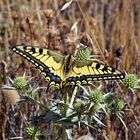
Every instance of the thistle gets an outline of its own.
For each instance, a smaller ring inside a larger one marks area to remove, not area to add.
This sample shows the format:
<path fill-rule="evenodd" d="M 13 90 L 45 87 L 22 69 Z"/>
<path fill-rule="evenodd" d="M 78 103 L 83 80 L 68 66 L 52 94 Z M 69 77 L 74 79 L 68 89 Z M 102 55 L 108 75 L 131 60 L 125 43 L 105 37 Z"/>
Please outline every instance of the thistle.
<path fill-rule="evenodd" d="M 76 57 L 77 60 L 89 60 L 90 56 L 90 53 L 88 48 L 86 47 L 81 46 L 83 47 L 79 48 L 78 47 L 78 51 Z"/>
<path fill-rule="evenodd" d="M 79 99 L 79 101 L 78 99 L 74 105 L 74 109 L 78 112 L 79 112 L 79 113 L 84 111 L 85 109 L 85 105 L 83 101 Z"/>
<path fill-rule="evenodd" d="M 99 112 L 100 108 L 99 104 L 95 104 L 92 108 L 92 112 L 94 113 Z"/>
<path fill-rule="evenodd" d="M 135 88 L 138 82 L 138 80 L 136 76 L 137 75 L 132 74 L 128 74 L 130 75 L 127 75 L 123 81 L 123 82 L 125 86 L 125 87 L 129 88 L 133 88 L 131 89 Z"/>
<path fill-rule="evenodd" d="M 90 101 L 95 103 L 96 104 L 97 104 L 103 101 L 103 92 L 99 90 L 94 90 L 96 91 L 91 92 L 89 96 L 89 99 Z"/>
<path fill-rule="evenodd" d="M 18 89 L 23 89 L 28 85 L 27 80 L 23 77 L 16 77 L 13 82 L 13 86 Z"/>
<path fill-rule="evenodd" d="M 40 131 L 37 129 L 38 128 L 32 125 L 31 126 L 27 126 L 25 130 L 28 137 L 33 140 L 38 140 L 39 135 L 40 137 Z"/>
<path fill-rule="evenodd" d="M 122 110 L 124 107 L 125 106 L 124 101 L 120 100 L 116 102 L 115 105 L 116 110 Z"/>

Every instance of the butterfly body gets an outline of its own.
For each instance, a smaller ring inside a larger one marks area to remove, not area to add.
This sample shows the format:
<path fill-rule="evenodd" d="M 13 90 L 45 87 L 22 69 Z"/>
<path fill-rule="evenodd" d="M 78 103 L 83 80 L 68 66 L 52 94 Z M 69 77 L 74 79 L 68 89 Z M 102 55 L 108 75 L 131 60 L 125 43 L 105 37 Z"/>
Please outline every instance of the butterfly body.
<path fill-rule="evenodd" d="M 103 64 L 96 61 L 88 60 L 78 60 L 72 55 L 63 56 L 53 51 L 46 49 L 39 48 L 30 46 L 19 45 L 11 49 L 13 50 L 13 51 L 22 56 L 29 61 L 35 65 L 41 72 L 49 82 L 49 85 L 55 85 L 61 87 L 63 87 L 69 85 L 87 84 L 91 81 L 104 80 L 106 80 L 122 79 L 125 77 L 124 73 L 116 69 Z"/>
<path fill-rule="evenodd" d="M 65 57 L 64 67 L 63 72 L 64 70 L 64 75 L 67 76 L 72 68 L 74 60 L 74 57 L 71 55 L 69 55 Z"/>

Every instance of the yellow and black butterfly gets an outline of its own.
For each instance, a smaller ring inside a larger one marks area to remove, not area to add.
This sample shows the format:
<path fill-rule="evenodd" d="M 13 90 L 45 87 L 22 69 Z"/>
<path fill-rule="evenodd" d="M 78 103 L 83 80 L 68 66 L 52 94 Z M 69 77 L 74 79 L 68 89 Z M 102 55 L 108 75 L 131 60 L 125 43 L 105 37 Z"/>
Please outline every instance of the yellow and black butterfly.
<path fill-rule="evenodd" d="M 46 78 L 49 82 L 49 85 L 55 85 L 61 87 L 61 88 L 70 85 L 87 84 L 92 81 L 102 80 L 106 80 L 123 79 L 125 76 L 125 74 L 119 70 L 101 63 L 91 60 L 78 60 L 73 56 L 71 55 L 63 56 L 53 51 L 46 49 L 29 46 L 21 45 L 17 45 L 16 47 L 12 48 L 13 51 L 22 56 L 26 59 L 28 60 L 36 66 Z"/>

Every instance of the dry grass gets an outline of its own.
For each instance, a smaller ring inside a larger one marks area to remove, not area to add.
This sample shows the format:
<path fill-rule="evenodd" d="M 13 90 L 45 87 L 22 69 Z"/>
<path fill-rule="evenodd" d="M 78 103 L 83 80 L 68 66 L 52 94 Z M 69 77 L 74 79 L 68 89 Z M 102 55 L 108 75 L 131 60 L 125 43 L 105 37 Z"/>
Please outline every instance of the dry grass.
<path fill-rule="evenodd" d="M 54 50 L 62 52 L 64 54 L 74 53 L 76 49 L 76 46 L 84 35 L 88 35 L 92 41 L 91 45 L 89 46 L 92 54 L 96 55 L 102 60 L 113 66 L 116 66 L 120 69 L 130 73 L 135 73 L 140 79 L 140 0 L 108 0 L 104 1 L 94 0 L 91 1 L 87 0 L 80 1 L 76 0 L 72 2 L 67 9 L 61 11 L 62 7 L 67 0 L 17 0 L 12 1 L 6 0 L 1 0 L 0 3 L 0 87 L 5 84 L 7 84 L 7 76 L 12 78 L 18 75 L 23 75 L 25 71 L 28 76 L 34 76 L 34 72 L 38 74 L 29 63 L 24 62 L 18 57 L 12 54 L 11 49 L 14 46 L 21 43 L 30 44 L 34 46 L 42 46 Z M 106 122 L 107 126 L 105 132 L 110 140 L 121 140 L 125 139 L 132 140 L 138 140 L 140 137 L 140 124 L 139 120 L 140 114 L 140 107 L 139 102 L 140 98 L 139 93 L 136 93 L 136 97 L 128 97 L 131 95 L 124 95 L 124 99 L 128 99 L 129 109 L 125 114 L 125 118 L 124 120 L 128 129 L 128 133 L 122 128 L 122 124 L 117 122 L 114 118 L 110 118 L 110 116 L 106 116 Z M 25 117 L 30 112 L 28 108 L 30 104 L 25 104 L 27 105 L 25 109 L 19 110 L 17 106 L 15 107 L 14 112 L 12 112 L 12 108 L 7 110 L 1 99 L 0 110 L 0 120 L 1 124 L 0 129 L 0 139 L 21 135 L 21 130 L 19 133 L 19 126 L 14 126 L 17 118 L 21 121 L 22 125 L 26 125 L 24 119 L 20 119 L 24 113 Z M 71 31 L 71 27 L 77 22 L 77 31 L 76 30 Z M 19 116 L 11 117 L 9 113 L 15 113 L 17 112 Z M 103 136 L 99 135 L 98 134 L 97 139 L 103 139 Z M 47 83 L 41 82 L 39 83 L 45 85 Z M 9 127 L 9 123 L 13 122 L 13 124 Z M 9 120 L 10 116 L 13 120 Z M 9 118 L 5 116 L 9 115 Z"/>

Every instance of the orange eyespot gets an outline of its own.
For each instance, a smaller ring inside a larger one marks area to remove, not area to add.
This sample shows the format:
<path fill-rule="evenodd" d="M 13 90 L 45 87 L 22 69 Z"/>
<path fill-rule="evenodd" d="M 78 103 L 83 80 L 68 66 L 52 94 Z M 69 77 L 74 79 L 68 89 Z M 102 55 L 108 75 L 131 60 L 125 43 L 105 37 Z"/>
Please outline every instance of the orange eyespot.
<path fill-rule="evenodd" d="M 62 82 L 63 87 L 65 84 L 66 84 L 66 80 Z"/>

